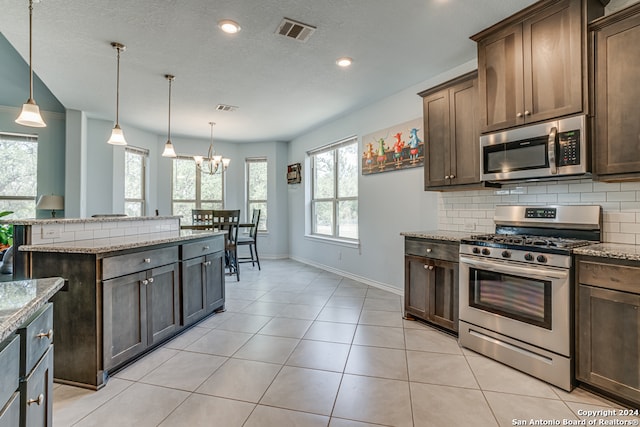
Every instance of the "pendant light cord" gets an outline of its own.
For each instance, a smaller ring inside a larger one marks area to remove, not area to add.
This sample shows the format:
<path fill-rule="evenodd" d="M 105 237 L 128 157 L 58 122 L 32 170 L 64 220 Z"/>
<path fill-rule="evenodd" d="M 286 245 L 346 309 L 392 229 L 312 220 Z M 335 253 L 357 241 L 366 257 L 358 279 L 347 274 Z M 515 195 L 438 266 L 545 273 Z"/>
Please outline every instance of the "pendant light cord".
<path fill-rule="evenodd" d="M 120 56 L 121 50 L 120 46 L 116 46 L 117 52 L 117 80 L 116 101 L 116 126 L 119 126 L 119 92 L 120 70 Z"/>
<path fill-rule="evenodd" d="M 29 61 L 30 83 L 30 93 L 28 103 L 35 103 L 33 100 L 33 81 L 32 58 L 32 26 L 33 4 L 33 0 L 29 0 Z"/>
<path fill-rule="evenodd" d="M 172 80 L 173 80 L 172 76 L 166 76 L 166 77 L 169 81 L 169 98 L 168 119 L 168 139 L 170 142 L 171 134 L 171 98 Z"/>

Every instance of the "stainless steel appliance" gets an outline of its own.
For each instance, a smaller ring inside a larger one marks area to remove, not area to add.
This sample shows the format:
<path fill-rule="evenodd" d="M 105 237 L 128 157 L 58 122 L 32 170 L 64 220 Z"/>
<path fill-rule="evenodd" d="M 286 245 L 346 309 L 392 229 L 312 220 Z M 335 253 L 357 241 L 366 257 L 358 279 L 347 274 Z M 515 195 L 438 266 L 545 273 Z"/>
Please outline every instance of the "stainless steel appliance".
<path fill-rule="evenodd" d="M 498 181 L 521 180 L 560 177 L 574 175 L 582 175 L 590 172 L 590 168 L 586 128 L 586 116 L 582 115 L 527 126 L 481 136 L 480 140 L 481 150 L 481 180 L 486 181 Z"/>
<path fill-rule="evenodd" d="M 564 389 L 570 391 L 573 383 L 573 291 L 572 248 L 600 241 L 601 222 L 601 206 L 497 206 L 495 214 L 496 234 L 474 236 L 461 242 L 459 272 L 459 340 L 462 345 Z"/>

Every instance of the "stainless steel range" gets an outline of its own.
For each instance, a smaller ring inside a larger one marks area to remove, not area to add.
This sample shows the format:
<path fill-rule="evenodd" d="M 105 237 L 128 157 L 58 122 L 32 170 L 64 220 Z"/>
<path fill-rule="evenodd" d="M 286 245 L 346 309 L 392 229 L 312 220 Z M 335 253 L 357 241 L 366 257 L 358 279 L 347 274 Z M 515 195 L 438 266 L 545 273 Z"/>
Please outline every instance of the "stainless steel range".
<path fill-rule="evenodd" d="M 496 233 L 462 240 L 460 249 L 459 292 L 460 299 L 459 316 L 459 340 L 462 345 L 569 391 L 573 388 L 573 287 L 572 248 L 600 241 L 602 215 L 600 206 L 569 206 L 497 206 L 495 214 Z"/>

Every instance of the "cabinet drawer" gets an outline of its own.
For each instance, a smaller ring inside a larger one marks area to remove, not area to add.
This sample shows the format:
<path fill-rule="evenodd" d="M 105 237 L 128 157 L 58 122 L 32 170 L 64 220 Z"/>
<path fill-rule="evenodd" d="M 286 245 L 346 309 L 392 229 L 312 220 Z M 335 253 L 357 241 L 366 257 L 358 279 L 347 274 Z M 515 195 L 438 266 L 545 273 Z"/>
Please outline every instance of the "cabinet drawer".
<path fill-rule="evenodd" d="M 105 258 L 102 261 L 102 279 L 104 280 L 129 274 L 176 262 L 178 259 L 178 246 L 143 251 L 122 255 Z"/>
<path fill-rule="evenodd" d="M 189 243 L 183 244 L 181 248 L 182 249 L 181 260 L 185 260 L 193 258 L 199 256 L 206 255 L 220 251 L 222 251 L 224 247 L 224 238 L 215 238 Z"/>
<path fill-rule="evenodd" d="M 53 346 L 49 346 L 49 348 L 30 374 L 25 378 L 20 381 L 21 421 L 21 427 L 37 426 L 48 427 L 52 427 L 53 379 Z"/>
<path fill-rule="evenodd" d="M 405 254 L 430 258 L 439 259 L 455 262 L 458 262 L 459 256 L 459 243 L 448 243 L 427 239 L 405 238 Z"/>
<path fill-rule="evenodd" d="M 18 331 L 20 338 L 21 355 L 20 360 L 20 378 L 29 374 L 53 341 L 53 306 L 49 302 L 36 312 Z"/>
<path fill-rule="evenodd" d="M 0 410 L 11 397 L 18 387 L 20 350 L 20 339 L 19 335 L 13 335 L 0 344 L 0 371 L 3 375 L 0 375 Z"/>
<path fill-rule="evenodd" d="M 5 408 L 0 407 L 0 427 L 15 427 L 19 425 L 20 415 L 20 392 L 14 392 L 11 396 L 8 402 L 4 407 Z"/>
<path fill-rule="evenodd" d="M 636 293 L 640 293 L 640 286 L 637 282 L 637 278 L 640 277 L 640 267 L 621 265 L 592 261 L 580 260 L 578 264 L 578 273 L 579 283 L 589 285 Z"/>

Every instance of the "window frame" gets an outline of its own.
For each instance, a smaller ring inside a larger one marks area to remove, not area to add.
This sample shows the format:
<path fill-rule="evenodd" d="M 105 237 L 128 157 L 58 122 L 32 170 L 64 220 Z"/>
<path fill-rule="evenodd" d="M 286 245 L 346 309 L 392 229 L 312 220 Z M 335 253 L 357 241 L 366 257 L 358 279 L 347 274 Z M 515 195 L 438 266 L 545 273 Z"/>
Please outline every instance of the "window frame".
<path fill-rule="evenodd" d="M 222 167 L 215 173 L 221 175 L 221 187 L 222 200 L 202 200 L 202 170 L 198 168 L 194 159 L 190 156 L 179 155 L 172 159 L 171 176 L 171 209 L 172 215 L 177 215 L 174 211 L 174 203 L 194 203 L 195 205 L 194 209 L 202 209 L 202 203 L 221 203 L 222 209 L 225 207 L 226 190 L 225 185 L 226 172 Z M 174 181 L 175 161 L 177 160 L 189 160 L 193 162 L 193 166 L 195 169 L 195 199 L 174 199 Z M 191 217 L 182 219 L 187 223 L 191 223 Z"/>
<path fill-rule="evenodd" d="M 358 238 L 353 238 L 340 236 L 339 217 L 338 219 L 339 211 L 338 207 L 341 202 L 350 201 L 354 201 L 359 204 L 359 190 L 358 181 L 356 183 L 357 196 L 339 197 L 339 176 L 340 172 L 339 167 L 338 153 L 339 149 L 350 145 L 354 145 L 358 153 L 358 136 L 351 136 L 307 152 L 309 159 L 309 174 L 310 192 L 309 205 L 310 221 L 309 236 L 316 239 L 330 240 L 347 244 L 359 244 L 359 212 L 357 217 L 358 229 Z M 316 156 L 332 151 L 334 168 L 333 169 L 333 197 L 327 197 L 317 198 L 315 194 L 316 160 Z M 316 204 L 319 202 L 332 202 L 332 229 L 330 234 L 317 233 L 316 212 Z M 359 163 L 356 158 L 356 166 L 358 170 L 356 174 L 357 181 L 360 173 L 359 168 Z"/>
<path fill-rule="evenodd" d="M 141 216 L 147 215 L 147 198 L 146 183 L 147 179 L 146 175 L 149 158 L 149 150 L 132 146 L 125 146 L 125 175 L 124 179 L 125 191 L 124 203 L 126 213 L 126 203 L 140 203 L 141 207 Z M 141 165 L 141 198 L 126 198 L 126 184 L 127 180 L 126 167 L 126 157 L 128 153 L 141 156 L 142 160 Z"/>
<path fill-rule="evenodd" d="M 246 222 L 248 223 L 251 221 L 252 211 L 251 205 L 255 203 L 264 203 L 265 206 L 268 206 L 268 161 L 267 157 L 249 157 L 245 159 L 245 175 L 246 173 L 245 185 L 246 199 L 245 197 L 246 215 Z M 250 199 L 250 194 L 251 194 L 249 186 L 251 181 L 250 178 L 250 165 L 254 163 L 265 163 L 267 170 L 267 175 L 266 179 L 267 187 L 267 199 Z M 260 219 L 260 224 L 264 224 L 264 228 L 258 228 L 258 233 L 268 233 L 268 213 L 265 220 Z M 261 217 L 262 219 L 262 212 Z"/>
<path fill-rule="evenodd" d="M 39 138 L 37 134 L 32 134 L 9 132 L 0 132 L 0 137 L 9 139 L 13 138 L 16 141 L 34 143 L 35 145 L 35 172 L 34 176 L 36 181 L 35 192 L 34 196 L 28 195 L 0 195 L 0 202 L 5 201 L 11 202 L 12 201 L 33 201 L 33 213 L 27 217 L 36 217 L 37 213 L 36 204 L 38 196 L 38 164 L 39 142 Z"/>

